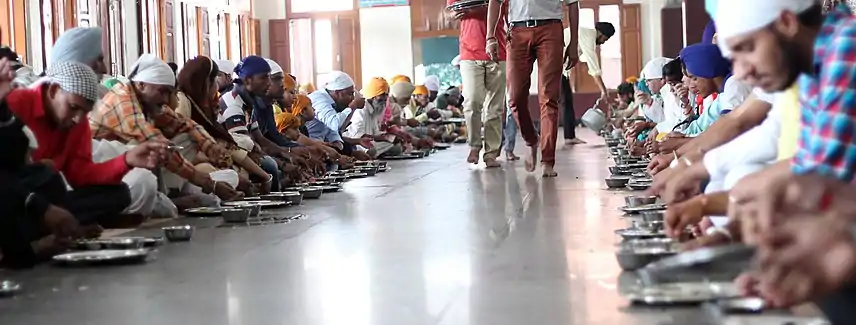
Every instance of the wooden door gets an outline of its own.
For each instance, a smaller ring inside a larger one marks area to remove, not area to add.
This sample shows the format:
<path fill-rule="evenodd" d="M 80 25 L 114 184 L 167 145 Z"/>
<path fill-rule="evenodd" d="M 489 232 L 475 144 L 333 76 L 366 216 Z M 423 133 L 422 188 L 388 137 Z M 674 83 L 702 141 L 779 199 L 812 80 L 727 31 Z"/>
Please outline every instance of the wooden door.
<path fill-rule="evenodd" d="M 11 35 L 11 38 L 4 38 L 4 41 L 8 41 L 10 45 L 14 48 L 24 63 L 28 64 L 32 64 L 28 58 L 29 48 L 27 42 L 28 33 L 27 32 L 27 21 L 26 0 L 11 0 L 11 18 L 10 29 L 6 31 L 7 35 Z"/>
<path fill-rule="evenodd" d="M 620 27 L 622 68 L 623 73 L 622 80 L 630 76 L 638 76 L 643 67 L 642 58 L 641 9 L 641 4 L 626 4 L 621 7 L 621 29 Z"/>
<path fill-rule="evenodd" d="M 199 50 L 200 55 L 211 57 L 210 38 L 210 30 L 208 12 L 206 8 L 197 7 L 197 24 L 198 28 L 197 35 Z"/>
<path fill-rule="evenodd" d="M 271 19 L 269 22 L 269 42 L 270 46 L 269 50 L 270 54 L 270 58 L 280 64 L 285 69 L 289 69 L 291 65 L 290 59 L 289 34 L 289 19 Z"/>
<path fill-rule="evenodd" d="M 661 49 L 663 56 L 673 58 L 677 57 L 683 47 L 683 29 L 682 6 L 672 6 L 670 7 L 664 7 L 661 11 L 661 31 L 662 47 Z"/>
<path fill-rule="evenodd" d="M 104 56 L 104 62 L 109 75 L 119 75 L 124 73 L 124 54 L 123 19 L 122 0 L 98 0 L 97 4 L 99 16 L 99 24 L 102 28 L 102 49 Z"/>
<path fill-rule="evenodd" d="M 361 55 L 359 43 L 359 25 L 357 19 L 350 17 L 337 16 L 335 34 L 335 38 L 338 49 L 336 56 L 336 60 L 338 63 L 338 69 L 350 75 L 357 85 L 357 89 L 361 89 L 361 68 L 360 70 Z"/>
<path fill-rule="evenodd" d="M 175 43 L 175 33 L 174 20 L 175 16 L 173 0 L 160 0 L 162 9 L 161 13 L 162 17 L 161 22 L 161 37 L 163 46 L 162 47 L 162 58 L 167 62 L 174 62 L 176 54 Z"/>
<path fill-rule="evenodd" d="M 287 45 L 282 45 L 286 38 L 280 34 L 276 35 L 278 49 L 288 50 L 289 61 L 281 61 L 289 63 L 290 72 L 296 76 L 300 83 L 312 82 L 318 85 L 326 74 L 334 70 L 338 70 L 348 73 L 355 81 L 357 88 L 361 86 L 359 23 L 354 15 L 312 13 L 302 18 L 288 19 Z"/>
<path fill-rule="evenodd" d="M 701 42 L 704 30 L 710 18 L 705 9 L 705 0 L 683 0 L 683 21 L 685 22 L 684 33 L 685 46 Z"/>
<path fill-rule="evenodd" d="M 261 55 L 261 40 L 260 19 L 251 19 L 251 41 L 253 52 L 253 54 L 257 55 Z"/>

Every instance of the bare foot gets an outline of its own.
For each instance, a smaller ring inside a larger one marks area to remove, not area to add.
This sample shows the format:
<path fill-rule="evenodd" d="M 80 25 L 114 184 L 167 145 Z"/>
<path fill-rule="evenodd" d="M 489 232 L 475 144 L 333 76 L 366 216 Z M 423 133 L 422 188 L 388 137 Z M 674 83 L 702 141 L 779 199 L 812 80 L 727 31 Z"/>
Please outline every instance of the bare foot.
<path fill-rule="evenodd" d="M 496 158 L 490 157 L 485 157 L 484 159 L 486 167 L 487 168 L 497 168 L 501 167 L 501 163 L 496 160 Z"/>
<path fill-rule="evenodd" d="M 506 160 L 509 161 L 515 161 L 520 160 L 520 157 L 515 155 L 513 152 L 508 151 L 507 153 L 506 151 Z"/>
<path fill-rule="evenodd" d="M 542 177 L 547 178 L 553 178 L 558 176 L 558 175 L 555 171 L 553 166 L 545 164 L 543 164 L 542 167 L 543 171 L 542 173 Z"/>
<path fill-rule="evenodd" d="M 586 142 L 577 138 L 573 138 L 575 139 L 569 139 L 565 140 L 563 147 L 563 149 L 569 149 L 577 145 L 582 144 L 586 144 Z"/>
<path fill-rule="evenodd" d="M 478 164 L 479 162 L 479 157 L 480 149 L 472 148 L 471 149 L 467 158 L 467 162 L 473 164 Z"/>
<path fill-rule="evenodd" d="M 539 148 L 537 144 L 535 145 L 529 146 L 529 151 L 530 151 L 527 155 L 525 159 L 525 170 L 530 173 L 535 171 L 536 167 L 536 162 L 538 158 L 538 152 Z"/>

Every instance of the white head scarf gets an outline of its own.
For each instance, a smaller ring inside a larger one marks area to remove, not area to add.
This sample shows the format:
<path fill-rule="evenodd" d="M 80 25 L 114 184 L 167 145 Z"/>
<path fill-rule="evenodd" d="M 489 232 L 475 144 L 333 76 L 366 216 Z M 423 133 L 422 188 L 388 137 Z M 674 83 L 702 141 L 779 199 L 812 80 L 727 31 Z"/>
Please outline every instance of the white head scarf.
<path fill-rule="evenodd" d="M 354 87 L 354 82 L 351 77 L 347 74 L 341 71 L 332 71 L 327 76 L 327 81 L 324 86 L 324 89 L 331 91 L 342 90 L 350 87 Z"/>
<path fill-rule="evenodd" d="M 130 73 L 129 78 L 132 81 L 152 84 L 174 86 L 176 85 L 176 77 L 172 70 L 167 63 L 152 54 L 147 53 L 140 56 L 133 66 Z"/>
<path fill-rule="evenodd" d="M 424 84 L 426 88 L 428 88 L 429 91 L 433 91 L 438 92 L 440 87 L 440 83 L 439 79 L 440 78 L 435 75 L 430 75 L 425 78 Z"/>
<path fill-rule="evenodd" d="M 818 4 L 818 0 L 718 0 L 716 12 L 713 16 L 717 30 L 717 42 L 723 55 L 729 58 L 731 53 L 727 45 L 728 38 L 747 34 L 761 29 L 777 20 L 783 12 L 788 11 L 798 14 Z"/>
<path fill-rule="evenodd" d="M 665 57 L 658 57 L 650 60 L 644 67 L 641 74 L 644 79 L 663 79 L 663 67 L 667 64 L 673 60 Z"/>
<path fill-rule="evenodd" d="M 266 58 L 265 58 L 271 69 L 270 75 L 271 73 L 271 75 L 279 73 L 283 73 L 283 70 L 281 66 L 276 62 L 270 59 Z"/>
<path fill-rule="evenodd" d="M 227 74 L 231 76 L 234 71 L 235 65 L 236 64 L 231 61 L 227 60 L 215 60 L 216 65 L 217 64 L 219 71 Z"/>

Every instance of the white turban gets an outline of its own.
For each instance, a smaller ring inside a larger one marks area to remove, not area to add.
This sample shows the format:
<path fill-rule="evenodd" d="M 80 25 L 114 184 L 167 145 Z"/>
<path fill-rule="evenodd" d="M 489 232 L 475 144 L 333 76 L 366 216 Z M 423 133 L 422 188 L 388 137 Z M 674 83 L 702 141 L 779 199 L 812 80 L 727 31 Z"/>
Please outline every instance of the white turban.
<path fill-rule="evenodd" d="M 130 73 L 129 78 L 132 81 L 152 84 L 174 86 L 176 85 L 176 77 L 172 70 L 167 63 L 152 54 L 147 53 L 140 56 L 133 66 Z"/>
<path fill-rule="evenodd" d="M 76 62 L 88 65 L 97 59 L 102 55 L 102 29 L 97 27 L 77 27 L 69 30 L 61 34 L 54 44 L 48 61 L 49 65 L 65 62 Z"/>
<path fill-rule="evenodd" d="M 440 87 L 440 85 L 439 78 L 435 75 L 430 75 L 425 78 L 424 85 L 430 91 L 438 92 Z"/>
<path fill-rule="evenodd" d="M 727 45 L 727 40 L 733 37 L 747 34 L 761 29 L 777 20 L 783 12 L 787 11 L 799 14 L 817 4 L 818 0 L 718 0 L 717 8 L 714 17 L 717 30 L 717 42 L 723 55 L 729 58 L 731 52 Z"/>
<path fill-rule="evenodd" d="M 355 86 L 354 82 L 351 77 L 347 74 L 343 72 L 339 71 L 334 71 L 327 74 L 327 80 L 323 88 L 330 91 L 342 90 L 351 87 Z"/>
<path fill-rule="evenodd" d="M 283 73 L 283 70 L 281 66 L 276 62 L 270 59 L 266 58 L 265 58 L 271 69 L 270 75 L 271 73 L 271 75 L 279 73 Z"/>
<path fill-rule="evenodd" d="M 648 61 L 642 70 L 641 77 L 645 79 L 663 79 L 663 67 L 667 64 L 673 60 L 665 57 L 657 57 Z"/>
<path fill-rule="evenodd" d="M 232 61 L 226 60 L 214 60 L 217 65 L 220 72 L 230 75 L 234 72 L 235 65 Z"/>

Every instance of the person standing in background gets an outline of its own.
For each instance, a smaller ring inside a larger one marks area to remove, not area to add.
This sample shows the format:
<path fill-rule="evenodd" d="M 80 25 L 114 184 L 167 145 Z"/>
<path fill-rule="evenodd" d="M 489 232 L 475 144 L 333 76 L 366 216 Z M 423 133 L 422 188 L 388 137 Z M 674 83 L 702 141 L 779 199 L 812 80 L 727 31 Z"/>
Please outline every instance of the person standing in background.
<path fill-rule="evenodd" d="M 554 170 L 558 123 L 558 105 L 560 94 L 563 56 L 566 70 L 574 66 L 579 60 L 577 48 L 579 43 L 577 38 L 579 9 L 578 0 L 509 0 L 508 17 L 510 32 L 507 62 L 510 105 L 524 139 L 529 149 L 525 162 L 527 172 L 535 172 L 539 148 L 542 155 L 542 177 L 555 177 L 559 175 Z M 499 23 L 502 4 L 502 0 L 489 0 L 486 42 L 486 51 L 492 60 L 498 60 L 500 46 L 495 32 Z M 542 126 L 540 139 L 528 107 L 529 90 L 531 83 L 530 77 L 536 60 L 538 65 L 540 116 Z M 562 22 L 563 17 L 562 6 L 568 4 L 568 14 L 571 33 L 568 47 L 564 45 Z"/>
<path fill-rule="evenodd" d="M 495 24 L 492 33 L 499 36 L 495 40 L 498 45 L 497 57 L 492 58 L 486 51 L 487 21 L 487 8 L 483 6 L 450 13 L 454 19 L 461 20 L 460 53 L 459 68 L 461 73 L 463 86 L 464 112 L 467 128 L 467 136 L 470 147 L 470 152 L 467 158 L 467 163 L 478 164 L 480 151 L 484 148 L 483 159 L 487 168 L 494 168 L 502 166 L 497 160 L 502 142 L 502 119 L 505 107 L 506 83 L 505 63 L 506 55 L 506 31 Z M 503 3 L 500 10 L 500 20 L 505 22 L 507 15 L 507 5 Z M 450 5 L 459 0 L 448 0 Z M 484 124 L 484 139 L 482 139 L 482 128 Z"/>
<path fill-rule="evenodd" d="M 579 39 L 578 44 L 578 52 L 580 56 L 580 61 L 586 63 L 589 75 L 593 78 L 601 93 L 600 100 L 604 102 L 609 102 L 609 92 L 602 78 L 602 72 L 597 47 L 604 43 L 615 34 L 614 26 L 610 23 L 606 22 L 597 22 L 594 29 L 588 28 L 578 28 Z M 562 103 L 564 111 L 563 118 L 564 144 L 565 148 L 579 144 L 584 144 L 585 142 L 577 138 L 575 133 L 576 121 L 573 99 L 573 90 L 571 84 L 571 78 L 570 67 L 567 66 L 562 76 Z M 574 51 L 571 47 L 571 28 L 566 28 L 564 32 L 565 43 L 568 47 L 567 51 Z"/>

